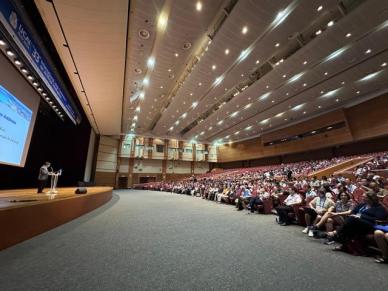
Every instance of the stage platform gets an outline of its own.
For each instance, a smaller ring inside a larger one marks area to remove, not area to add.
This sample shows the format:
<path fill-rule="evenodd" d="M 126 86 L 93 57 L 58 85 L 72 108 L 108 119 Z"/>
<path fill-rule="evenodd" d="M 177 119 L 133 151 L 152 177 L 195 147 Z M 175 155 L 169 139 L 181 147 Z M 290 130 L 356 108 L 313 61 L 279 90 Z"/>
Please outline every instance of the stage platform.
<path fill-rule="evenodd" d="M 36 189 L 26 189 L 4 190 L 0 190 L 0 250 L 8 247 L 32 237 L 74 219 L 99 207 L 108 202 L 112 197 L 112 187 L 87 187 L 87 194 L 75 194 L 76 188 L 68 187 L 70 188 L 57 188 L 59 194 L 49 195 L 45 193 L 37 194 Z"/>

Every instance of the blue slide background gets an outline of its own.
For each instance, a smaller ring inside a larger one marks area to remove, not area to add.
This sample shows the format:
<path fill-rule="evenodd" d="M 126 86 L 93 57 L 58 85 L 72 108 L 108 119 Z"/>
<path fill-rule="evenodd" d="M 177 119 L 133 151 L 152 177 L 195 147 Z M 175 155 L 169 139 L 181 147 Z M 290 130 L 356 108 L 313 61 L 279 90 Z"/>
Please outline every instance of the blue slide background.
<path fill-rule="evenodd" d="M 0 85 L 0 163 L 20 165 L 22 161 L 24 149 L 32 116 L 32 111 L 9 92 L 5 88 Z"/>

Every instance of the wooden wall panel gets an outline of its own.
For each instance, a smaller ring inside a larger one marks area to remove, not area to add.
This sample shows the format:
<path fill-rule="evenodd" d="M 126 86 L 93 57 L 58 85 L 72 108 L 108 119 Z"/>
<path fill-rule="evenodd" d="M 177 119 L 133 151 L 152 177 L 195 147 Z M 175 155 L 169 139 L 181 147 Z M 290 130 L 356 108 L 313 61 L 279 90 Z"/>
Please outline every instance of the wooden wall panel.
<path fill-rule="evenodd" d="M 340 146 L 344 145 L 344 152 L 362 152 L 364 149 L 355 150 L 351 144 L 355 142 L 383 137 L 388 135 L 388 94 L 386 94 L 346 109 L 337 110 L 295 125 L 266 134 L 261 137 L 237 143 L 223 145 L 218 147 L 218 162 L 222 163 L 227 162 L 260 159 L 265 157 L 282 156 L 292 154 L 294 160 L 302 160 L 294 154 L 314 151 L 318 149 L 328 148 L 323 152 L 316 152 L 319 158 L 323 158 L 338 154 L 332 146 Z M 302 139 L 264 147 L 263 144 L 272 141 L 307 132 L 333 124 L 345 121 L 345 127 Z M 385 145 L 378 145 L 376 141 L 372 146 L 367 147 L 369 152 L 373 149 L 383 150 Z M 282 162 L 291 162 L 284 158 Z"/>
<path fill-rule="evenodd" d="M 352 133 L 355 140 L 360 140 L 386 135 L 388 134 L 388 94 L 386 94 L 381 96 L 363 103 L 350 108 L 346 110 L 346 114 L 349 124 Z"/>
<path fill-rule="evenodd" d="M 262 142 L 264 143 L 282 139 L 297 135 L 303 133 L 309 132 L 316 129 L 321 128 L 337 123 L 346 121 L 345 112 L 341 109 L 340 109 L 318 117 L 310 119 L 310 120 L 303 122 L 266 134 L 262 135 Z"/>
<path fill-rule="evenodd" d="M 113 187 L 115 186 L 116 178 L 116 173 L 114 172 L 102 172 L 96 171 L 95 180 L 96 185 L 101 186 L 109 186 Z"/>

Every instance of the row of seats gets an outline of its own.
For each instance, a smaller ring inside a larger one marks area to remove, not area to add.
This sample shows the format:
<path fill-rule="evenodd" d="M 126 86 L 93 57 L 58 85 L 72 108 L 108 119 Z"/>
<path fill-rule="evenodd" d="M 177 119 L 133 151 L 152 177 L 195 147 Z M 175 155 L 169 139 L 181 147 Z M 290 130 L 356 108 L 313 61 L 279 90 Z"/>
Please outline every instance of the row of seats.
<path fill-rule="evenodd" d="M 195 196 L 221 203 L 227 203 L 233 205 L 240 211 L 246 210 L 250 213 L 274 213 L 278 215 L 277 221 L 281 225 L 298 224 L 304 226 L 303 232 L 309 235 L 327 239 L 327 243 L 335 242 L 342 243 L 338 248 L 356 254 L 361 254 L 361 241 L 364 247 L 366 239 L 376 232 L 376 243 L 384 255 L 376 261 L 385 263 L 388 256 L 388 236 L 386 241 L 383 223 L 388 219 L 388 181 L 377 175 L 370 170 L 361 172 L 354 181 L 340 176 L 323 177 L 319 180 L 315 177 L 309 178 L 307 174 L 323 168 L 347 159 L 342 159 L 313 161 L 281 165 L 275 165 L 263 167 L 237 169 L 215 174 L 173 182 L 163 182 L 141 185 L 137 188 L 164 191 Z M 382 165 L 388 161 L 388 153 L 371 153 L 372 160 L 367 163 Z M 372 218 L 366 215 L 376 210 L 377 216 Z M 380 228 L 376 227 L 379 223 Z"/>

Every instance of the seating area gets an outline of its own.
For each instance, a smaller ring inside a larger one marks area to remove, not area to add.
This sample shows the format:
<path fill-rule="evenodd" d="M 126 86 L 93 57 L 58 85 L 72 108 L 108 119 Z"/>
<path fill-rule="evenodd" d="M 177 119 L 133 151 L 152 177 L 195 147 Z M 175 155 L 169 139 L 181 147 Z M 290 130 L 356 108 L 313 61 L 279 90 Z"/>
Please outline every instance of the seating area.
<path fill-rule="evenodd" d="M 357 167 L 355 181 L 339 175 L 319 178 L 308 174 L 356 157 L 355 156 L 313 161 L 304 161 L 295 163 L 248 168 L 241 168 L 203 175 L 173 182 L 159 182 L 135 185 L 136 189 L 154 190 L 189 195 L 207 200 L 234 206 L 237 210 L 249 214 L 277 214 L 276 222 L 283 227 L 292 224 L 303 226 L 303 233 L 322 240 L 327 244 L 337 244 L 335 250 L 345 251 L 355 255 L 377 255 L 376 263 L 387 263 L 388 247 L 387 227 L 388 221 L 388 180 L 375 174 L 373 170 L 386 168 L 388 161 L 388 152 L 369 153 L 363 156 L 370 158 L 368 162 Z"/>

